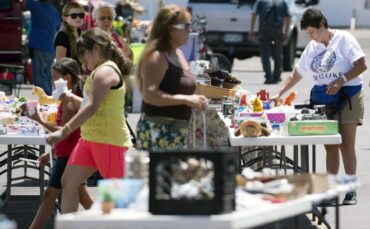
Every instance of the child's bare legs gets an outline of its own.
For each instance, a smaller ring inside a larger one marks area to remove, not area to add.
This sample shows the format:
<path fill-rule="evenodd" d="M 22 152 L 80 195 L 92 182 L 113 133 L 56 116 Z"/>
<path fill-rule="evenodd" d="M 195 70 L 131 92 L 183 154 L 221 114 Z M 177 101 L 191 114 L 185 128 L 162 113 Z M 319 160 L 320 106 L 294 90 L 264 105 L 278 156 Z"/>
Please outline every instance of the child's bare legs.
<path fill-rule="evenodd" d="M 53 187 L 48 187 L 45 192 L 40 206 L 32 223 L 30 227 L 28 228 L 32 229 L 43 228 L 49 219 L 53 211 L 55 204 L 55 202 L 58 196 L 61 192 L 61 190 Z"/>
<path fill-rule="evenodd" d="M 87 190 L 87 186 L 83 184 L 79 186 L 79 201 L 81 204 L 85 209 L 89 209 L 92 206 L 93 202 Z"/>
<path fill-rule="evenodd" d="M 75 165 L 67 165 L 64 174 L 62 178 L 62 188 L 63 186 L 62 195 L 62 201 L 61 212 L 62 214 L 72 212 L 76 212 L 78 209 L 78 205 L 80 197 L 79 190 L 81 185 L 96 169 L 91 167 L 87 167 Z"/>

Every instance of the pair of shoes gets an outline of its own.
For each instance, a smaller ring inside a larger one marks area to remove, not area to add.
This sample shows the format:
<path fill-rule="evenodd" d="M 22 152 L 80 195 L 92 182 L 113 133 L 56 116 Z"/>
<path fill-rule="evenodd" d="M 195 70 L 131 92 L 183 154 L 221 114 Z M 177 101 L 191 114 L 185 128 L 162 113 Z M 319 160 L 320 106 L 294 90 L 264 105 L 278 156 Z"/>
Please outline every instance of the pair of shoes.
<path fill-rule="evenodd" d="M 264 84 L 275 84 L 278 83 L 274 80 L 266 80 L 265 79 Z"/>
<path fill-rule="evenodd" d="M 325 200 L 318 204 L 317 206 L 320 207 L 326 207 L 335 206 L 336 202 L 336 198 L 332 198 L 334 199 Z"/>
<path fill-rule="evenodd" d="M 357 194 L 354 190 L 353 192 L 349 192 L 346 194 L 344 199 L 342 203 L 344 205 L 356 205 L 357 203 Z"/>

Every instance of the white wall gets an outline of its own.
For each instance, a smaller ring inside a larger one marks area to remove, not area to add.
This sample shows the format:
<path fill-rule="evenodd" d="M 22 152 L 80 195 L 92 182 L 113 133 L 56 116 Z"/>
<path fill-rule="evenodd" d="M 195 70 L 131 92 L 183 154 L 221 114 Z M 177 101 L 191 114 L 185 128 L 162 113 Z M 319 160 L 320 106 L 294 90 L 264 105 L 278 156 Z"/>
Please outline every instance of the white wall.
<path fill-rule="evenodd" d="M 330 26 L 337 27 L 350 27 L 351 18 L 354 14 L 356 17 L 356 27 L 370 27 L 370 0 L 320 0 L 320 3 L 314 7 L 321 10 L 327 18 Z M 369 8 L 365 9 L 366 2 Z"/>

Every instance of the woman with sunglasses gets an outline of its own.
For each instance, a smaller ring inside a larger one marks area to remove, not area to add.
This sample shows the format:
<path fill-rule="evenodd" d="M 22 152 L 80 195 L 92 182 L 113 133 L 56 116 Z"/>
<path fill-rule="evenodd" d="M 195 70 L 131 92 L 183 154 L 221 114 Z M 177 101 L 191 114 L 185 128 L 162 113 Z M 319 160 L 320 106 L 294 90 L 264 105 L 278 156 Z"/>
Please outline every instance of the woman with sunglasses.
<path fill-rule="evenodd" d="M 191 17 L 187 10 L 176 5 L 167 5 L 159 11 L 154 21 L 150 35 L 139 62 L 137 72 L 137 77 L 141 93 L 143 98 L 142 107 L 142 113 L 137 126 L 137 147 L 144 149 L 182 149 L 186 147 L 189 122 L 193 108 L 200 110 L 206 110 L 208 101 L 205 96 L 194 94 L 196 86 L 195 79 L 190 73 L 188 64 L 183 53 L 179 48 L 187 43 L 190 30 L 189 26 Z"/>
<path fill-rule="evenodd" d="M 126 43 L 122 38 L 122 37 L 112 30 L 113 26 L 113 20 L 115 19 L 116 15 L 115 11 L 112 7 L 108 6 L 99 6 L 101 7 L 94 8 L 93 14 L 92 15 L 96 26 L 108 33 L 117 46 L 122 50 L 123 54 L 131 60 L 133 59 L 133 53 Z"/>
<path fill-rule="evenodd" d="M 84 21 L 85 13 L 83 7 L 79 4 L 75 2 L 70 2 L 65 4 L 62 11 L 62 17 L 63 21 L 62 26 L 60 30 L 57 34 L 54 41 L 54 46 L 56 49 L 56 61 L 58 61 L 64 57 L 69 57 L 77 60 L 77 55 L 75 45 L 77 40 L 80 35 L 81 31 L 79 28 L 83 25 Z"/>

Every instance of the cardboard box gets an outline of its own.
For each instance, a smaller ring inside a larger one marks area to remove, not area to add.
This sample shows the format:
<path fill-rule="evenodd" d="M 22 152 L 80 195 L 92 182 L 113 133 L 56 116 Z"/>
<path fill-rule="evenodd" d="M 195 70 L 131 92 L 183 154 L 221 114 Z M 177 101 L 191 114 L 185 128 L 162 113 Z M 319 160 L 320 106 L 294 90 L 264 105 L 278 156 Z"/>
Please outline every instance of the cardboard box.
<path fill-rule="evenodd" d="M 300 175 L 292 175 L 282 176 L 279 178 L 284 178 L 288 179 L 288 182 L 295 185 L 299 186 L 303 186 L 308 183 L 308 194 L 319 193 L 325 192 L 330 189 L 329 188 L 329 184 L 328 175 L 326 174 L 302 174 Z"/>
<path fill-rule="evenodd" d="M 304 121 L 289 121 L 288 124 L 288 131 L 289 135 L 293 136 L 314 135 L 333 135 L 338 133 L 338 122 L 333 120 L 306 120 Z"/>

